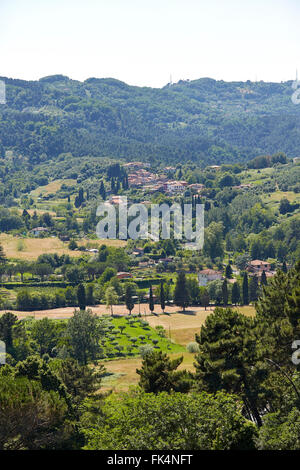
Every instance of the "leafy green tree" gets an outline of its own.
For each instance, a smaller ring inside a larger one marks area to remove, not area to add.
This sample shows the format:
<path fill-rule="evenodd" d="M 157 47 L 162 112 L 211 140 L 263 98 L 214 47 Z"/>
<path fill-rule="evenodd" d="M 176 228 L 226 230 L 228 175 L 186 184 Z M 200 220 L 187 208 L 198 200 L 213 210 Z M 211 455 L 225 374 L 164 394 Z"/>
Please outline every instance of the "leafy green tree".
<path fill-rule="evenodd" d="M 111 394 L 101 406 L 102 420 L 95 419 L 99 414 L 99 407 L 95 414 L 95 418 L 91 418 L 91 414 L 88 409 L 86 414 L 83 418 L 83 431 L 87 439 L 86 449 L 90 450 L 94 449 L 137 450 L 141 449 L 152 450 L 227 450 L 244 449 L 253 450 L 255 446 L 256 429 L 254 425 L 243 417 L 240 412 L 240 404 L 235 397 L 219 392 L 215 397 L 204 392 L 189 394 L 176 393 L 170 394 L 164 392 L 156 394 L 133 390 L 125 394 Z"/>
<path fill-rule="evenodd" d="M 73 401 L 79 405 L 82 401 L 89 396 L 94 395 L 100 390 L 102 378 L 105 372 L 105 369 L 102 365 L 97 368 L 97 370 L 93 369 L 87 365 L 81 365 L 74 359 L 68 358 L 70 359 L 51 361 L 50 365 L 54 370 L 66 388 L 67 392 L 71 395 Z"/>
<path fill-rule="evenodd" d="M 114 288 L 114 287 L 111 286 L 107 288 L 105 294 L 105 300 L 107 308 L 110 308 L 111 312 L 111 315 L 113 315 L 113 305 L 117 304 L 118 300 L 118 296 Z"/>
<path fill-rule="evenodd" d="M 69 410 L 66 402 L 55 390 L 48 391 L 44 390 L 40 382 L 23 377 L 16 378 L 11 375 L 7 376 L 2 376 L 0 382 L 0 450 L 41 450 L 46 449 L 50 450 L 57 449 L 72 448 L 72 435 L 74 431 L 73 427 L 68 418 Z"/>
<path fill-rule="evenodd" d="M 13 329 L 16 324 L 18 320 L 17 316 L 9 312 L 5 312 L 0 318 L 0 336 L 1 340 L 5 342 L 7 352 L 11 354 L 13 346 Z"/>
<path fill-rule="evenodd" d="M 57 329 L 54 321 L 47 318 L 43 318 L 43 319 L 35 321 L 32 326 L 31 331 L 31 336 L 34 341 L 38 344 L 39 348 L 39 353 L 42 357 L 43 354 L 49 354 L 50 356 L 53 354 L 53 350 L 57 344 L 59 337 L 59 330 Z"/>
<path fill-rule="evenodd" d="M 99 341 L 104 331 L 100 327 L 97 318 L 90 309 L 85 310 L 75 310 L 73 317 L 68 321 L 67 330 L 67 335 L 71 348 L 71 355 L 81 364 L 87 364 L 89 359 L 95 360 L 98 352 L 100 352 Z"/>
<path fill-rule="evenodd" d="M 53 270 L 50 264 L 46 263 L 36 263 L 33 268 L 35 273 L 36 274 L 40 277 L 41 277 L 42 282 L 44 280 L 45 276 L 47 276 L 53 272 Z"/>

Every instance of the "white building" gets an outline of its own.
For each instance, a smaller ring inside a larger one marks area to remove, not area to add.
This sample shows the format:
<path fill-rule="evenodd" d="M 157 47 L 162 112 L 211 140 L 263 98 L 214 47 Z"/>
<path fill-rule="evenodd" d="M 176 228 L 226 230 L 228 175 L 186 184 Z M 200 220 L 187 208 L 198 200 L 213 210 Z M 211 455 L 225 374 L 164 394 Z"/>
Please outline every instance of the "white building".
<path fill-rule="evenodd" d="M 222 274 L 221 272 L 210 269 L 206 269 L 201 271 L 198 273 L 198 278 L 199 286 L 206 286 L 208 282 L 215 280 L 221 280 L 222 278 Z"/>

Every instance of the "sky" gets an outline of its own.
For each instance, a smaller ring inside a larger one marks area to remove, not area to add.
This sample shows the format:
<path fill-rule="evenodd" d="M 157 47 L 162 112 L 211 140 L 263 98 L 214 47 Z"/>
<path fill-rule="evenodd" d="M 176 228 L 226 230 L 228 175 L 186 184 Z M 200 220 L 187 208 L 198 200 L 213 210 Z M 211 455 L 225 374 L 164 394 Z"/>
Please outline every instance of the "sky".
<path fill-rule="evenodd" d="M 0 76 L 30 80 L 36 80 L 47 75 L 62 74 L 81 81 L 91 77 L 103 78 L 112 77 L 123 81 L 131 85 L 161 87 L 172 81 L 210 77 L 218 80 L 233 81 L 259 80 L 279 82 L 294 79 L 298 67 L 300 77 L 300 0 L 71 0 L 0 0 Z"/>

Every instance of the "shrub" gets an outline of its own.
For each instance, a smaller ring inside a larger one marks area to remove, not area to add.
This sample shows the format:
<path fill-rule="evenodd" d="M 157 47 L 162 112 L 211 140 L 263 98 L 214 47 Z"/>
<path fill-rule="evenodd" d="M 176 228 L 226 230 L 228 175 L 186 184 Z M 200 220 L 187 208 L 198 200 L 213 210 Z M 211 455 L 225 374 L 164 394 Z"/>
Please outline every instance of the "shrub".
<path fill-rule="evenodd" d="M 199 351 L 199 346 L 197 342 L 191 342 L 187 344 L 186 348 L 188 352 L 193 353 L 198 353 Z"/>
<path fill-rule="evenodd" d="M 154 349 L 152 345 L 148 344 L 145 345 L 143 345 L 139 347 L 139 352 L 143 359 L 147 354 L 148 354 L 154 351 L 152 350 Z"/>

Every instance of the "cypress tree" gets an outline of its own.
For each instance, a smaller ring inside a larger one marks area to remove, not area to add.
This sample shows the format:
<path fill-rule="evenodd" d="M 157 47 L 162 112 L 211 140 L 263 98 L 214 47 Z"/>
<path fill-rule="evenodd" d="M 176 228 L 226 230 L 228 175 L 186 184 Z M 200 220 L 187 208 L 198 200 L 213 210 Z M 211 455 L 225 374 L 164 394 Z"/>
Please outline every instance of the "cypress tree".
<path fill-rule="evenodd" d="M 177 279 L 174 294 L 174 300 L 175 304 L 181 307 L 184 312 L 186 310 L 184 309 L 188 306 L 189 300 L 189 296 L 187 288 L 186 277 L 184 272 L 180 271 L 177 276 Z"/>
<path fill-rule="evenodd" d="M 249 288 L 249 295 L 250 301 L 254 302 L 258 300 L 258 279 L 256 275 L 250 279 Z"/>
<path fill-rule="evenodd" d="M 0 264 L 5 264 L 7 261 L 7 259 L 2 245 L 0 243 Z"/>
<path fill-rule="evenodd" d="M 287 266 L 285 261 L 283 261 L 282 270 L 284 273 L 287 273 Z"/>
<path fill-rule="evenodd" d="M 232 304 L 236 305 L 240 300 L 240 287 L 237 281 L 233 284 L 232 293 Z"/>
<path fill-rule="evenodd" d="M 99 190 L 99 194 L 100 194 L 103 200 L 107 199 L 106 198 L 106 194 L 105 187 L 102 179 Z"/>
<path fill-rule="evenodd" d="M 149 294 L 149 308 L 152 313 L 154 310 L 154 306 L 153 295 L 152 286 L 150 283 Z"/>
<path fill-rule="evenodd" d="M 206 309 L 209 305 L 210 301 L 209 293 L 208 293 L 207 289 L 204 289 L 203 293 L 201 297 L 201 305 L 205 307 L 205 311 Z"/>
<path fill-rule="evenodd" d="M 231 279 L 232 277 L 232 269 L 230 264 L 229 264 L 226 266 L 225 275 L 227 279 Z"/>
<path fill-rule="evenodd" d="M 248 305 L 249 303 L 249 297 L 248 280 L 248 276 L 246 272 L 245 271 L 243 278 L 243 284 L 242 288 L 243 298 L 243 303 L 244 305 Z"/>
<path fill-rule="evenodd" d="M 129 311 L 130 316 L 131 314 L 131 312 L 134 307 L 133 294 L 133 289 L 131 285 L 129 283 L 126 287 L 125 294 L 125 302 L 126 306 Z"/>
<path fill-rule="evenodd" d="M 227 281 L 226 278 L 223 282 L 222 287 L 222 292 L 223 304 L 224 306 L 228 305 L 228 292 Z"/>
<path fill-rule="evenodd" d="M 79 284 L 77 290 L 77 297 L 78 305 L 80 310 L 85 310 L 86 306 L 86 297 L 85 288 L 83 284 Z"/>
<path fill-rule="evenodd" d="M 161 282 L 160 291 L 160 302 L 161 308 L 164 314 L 165 306 L 165 296 L 163 282 Z"/>
<path fill-rule="evenodd" d="M 111 178 L 111 190 L 113 194 L 115 191 L 115 182 L 114 178 Z"/>
<path fill-rule="evenodd" d="M 261 277 L 261 284 L 262 286 L 267 285 L 267 280 L 265 271 L 263 270 Z"/>

